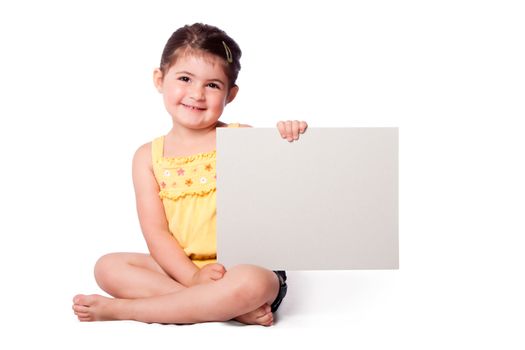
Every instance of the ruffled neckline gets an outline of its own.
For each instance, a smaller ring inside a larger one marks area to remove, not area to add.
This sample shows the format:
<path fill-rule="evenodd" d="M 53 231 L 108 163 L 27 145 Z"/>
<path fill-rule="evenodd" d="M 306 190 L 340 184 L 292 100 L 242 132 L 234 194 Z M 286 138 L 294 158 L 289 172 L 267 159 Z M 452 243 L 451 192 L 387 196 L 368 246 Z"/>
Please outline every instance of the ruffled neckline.
<path fill-rule="evenodd" d="M 207 152 L 203 152 L 191 155 L 186 156 L 170 157 L 163 157 L 165 156 L 160 157 L 161 160 L 166 161 L 172 163 L 180 164 L 184 164 L 192 162 L 197 160 L 210 159 L 215 159 L 216 157 L 216 150 L 215 150 Z"/>
<path fill-rule="evenodd" d="M 164 157 L 164 150 L 165 136 L 162 136 L 161 139 L 159 152 L 160 154 L 159 160 L 167 162 L 171 164 L 186 164 L 198 160 L 206 159 L 207 160 L 211 159 L 215 159 L 216 155 L 216 150 L 206 152 L 202 152 L 190 155 L 185 156 L 169 157 Z"/>

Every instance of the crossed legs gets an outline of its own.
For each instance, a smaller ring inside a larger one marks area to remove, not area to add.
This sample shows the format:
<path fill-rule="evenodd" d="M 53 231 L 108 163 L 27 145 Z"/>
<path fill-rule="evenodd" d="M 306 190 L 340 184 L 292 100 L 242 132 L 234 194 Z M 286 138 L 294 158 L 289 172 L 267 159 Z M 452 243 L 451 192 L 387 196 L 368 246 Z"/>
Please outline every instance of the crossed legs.
<path fill-rule="evenodd" d="M 278 278 L 272 271 L 252 265 L 239 265 L 228 270 L 221 280 L 187 288 L 169 277 L 149 255 L 132 253 L 114 253 L 102 257 L 97 263 L 95 269 L 95 277 L 100 287 L 115 298 L 108 298 L 98 295 L 76 295 L 73 308 L 80 321 L 128 319 L 151 323 L 174 323 L 181 324 L 236 319 L 242 323 L 269 325 L 273 324 L 273 317 L 269 306 L 277 296 L 279 288 Z"/>

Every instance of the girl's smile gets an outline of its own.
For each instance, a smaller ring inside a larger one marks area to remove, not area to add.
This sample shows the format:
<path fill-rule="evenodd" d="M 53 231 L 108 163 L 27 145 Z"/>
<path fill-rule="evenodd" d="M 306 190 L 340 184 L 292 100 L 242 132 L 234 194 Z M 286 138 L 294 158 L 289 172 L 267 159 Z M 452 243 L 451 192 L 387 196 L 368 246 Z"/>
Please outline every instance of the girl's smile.
<path fill-rule="evenodd" d="M 189 105 L 182 103 L 183 106 L 190 109 L 195 110 L 201 111 L 206 110 L 206 108 L 194 106 Z"/>

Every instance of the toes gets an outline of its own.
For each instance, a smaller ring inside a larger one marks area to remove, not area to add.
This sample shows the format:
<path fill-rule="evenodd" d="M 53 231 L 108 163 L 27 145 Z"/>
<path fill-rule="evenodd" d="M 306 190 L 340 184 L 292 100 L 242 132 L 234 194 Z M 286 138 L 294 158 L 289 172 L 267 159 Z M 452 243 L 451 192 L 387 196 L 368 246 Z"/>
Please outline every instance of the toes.
<path fill-rule="evenodd" d="M 269 326 L 273 324 L 273 313 L 270 312 L 261 317 L 258 318 L 257 321 L 260 324 L 265 326 Z"/>
<path fill-rule="evenodd" d="M 256 319 L 257 318 L 261 317 L 271 312 L 271 307 L 267 304 L 266 304 L 262 306 L 261 307 L 254 311 Z"/>
<path fill-rule="evenodd" d="M 95 294 L 91 295 L 80 295 L 82 294 L 78 295 L 73 298 L 74 304 L 79 305 L 88 306 L 88 307 L 94 304 L 96 304 L 97 301 L 100 296 Z"/>
<path fill-rule="evenodd" d="M 78 316 L 79 321 L 84 322 L 88 322 L 92 321 L 92 318 L 90 316 L 86 316 L 84 317 Z"/>
<path fill-rule="evenodd" d="M 76 295 L 73 299 L 73 303 L 76 304 L 81 304 L 81 300 L 84 299 L 85 295 L 79 294 L 80 295 Z"/>
<path fill-rule="evenodd" d="M 82 305 L 73 305 L 73 307 L 72 307 L 75 312 L 87 312 L 89 311 L 89 307 Z"/>
<path fill-rule="evenodd" d="M 74 314 L 78 317 L 79 321 L 85 322 L 90 321 L 92 321 L 92 317 L 90 311 L 90 307 L 85 304 L 90 304 L 86 301 L 87 297 L 83 295 L 78 295 L 73 298 L 73 302 L 75 303 L 72 307 Z"/>
<path fill-rule="evenodd" d="M 254 311 L 254 314 L 255 318 L 258 318 L 263 316 L 267 314 L 268 313 L 265 306 L 261 306 L 261 307 Z"/>
<path fill-rule="evenodd" d="M 273 325 L 273 314 L 271 311 L 271 307 L 267 304 L 265 304 L 260 307 L 247 314 L 237 317 L 236 320 L 242 323 L 249 324 L 256 324 L 266 326 Z"/>

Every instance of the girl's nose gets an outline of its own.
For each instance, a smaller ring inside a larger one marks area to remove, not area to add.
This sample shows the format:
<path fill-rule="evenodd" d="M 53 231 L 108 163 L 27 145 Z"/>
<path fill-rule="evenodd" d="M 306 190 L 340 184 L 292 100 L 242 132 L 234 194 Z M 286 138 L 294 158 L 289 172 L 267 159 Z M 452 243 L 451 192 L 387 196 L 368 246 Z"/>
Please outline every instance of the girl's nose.
<path fill-rule="evenodd" d="M 195 100 L 203 100 L 204 98 L 204 89 L 200 87 L 196 86 L 195 86 L 191 88 L 190 93 L 190 97 Z"/>

